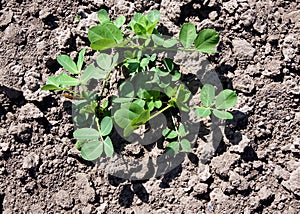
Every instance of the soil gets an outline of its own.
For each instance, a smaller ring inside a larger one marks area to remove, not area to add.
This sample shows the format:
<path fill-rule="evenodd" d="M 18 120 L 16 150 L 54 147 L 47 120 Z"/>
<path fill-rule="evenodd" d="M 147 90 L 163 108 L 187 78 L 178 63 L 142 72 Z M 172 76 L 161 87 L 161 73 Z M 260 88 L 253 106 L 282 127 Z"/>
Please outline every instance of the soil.
<path fill-rule="evenodd" d="M 163 0 L 140 1 L 124 0 L 113 1 L 91 0 L 81 1 L 1 0 L 0 5 L 0 58 L 0 212 L 7 214 L 12 213 L 265 213 L 295 214 L 300 212 L 300 109 L 299 105 L 300 93 L 299 77 L 300 59 L 300 0 L 278 0 L 233 0 L 229 1 L 213 0 L 175 0 L 171 1 Z M 205 28 L 214 28 L 221 34 L 221 41 L 218 47 L 219 53 L 209 57 L 210 63 L 215 67 L 224 88 L 231 88 L 237 91 L 240 100 L 233 110 L 234 119 L 226 124 L 224 137 L 210 161 L 205 164 L 200 163 L 198 150 L 188 155 L 183 163 L 166 175 L 142 181 L 133 181 L 121 179 L 108 174 L 97 165 L 83 160 L 74 147 L 71 102 L 66 98 L 38 89 L 44 84 L 48 77 L 61 71 L 56 59 L 57 54 L 66 53 L 75 56 L 80 49 L 89 45 L 87 38 L 87 29 L 97 21 L 95 14 L 101 8 L 108 9 L 111 16 L 125 15 L 128 21 L 135 12 L 145 12 L 155 9 L 160 10 L 162 17 L 158 28 L 169 35 L 178 35 L 182 23 L 189 21 L 194 23 L 198 30 Z M 76 15 L 81 15 L 80 22 L 73 22 Z"/>

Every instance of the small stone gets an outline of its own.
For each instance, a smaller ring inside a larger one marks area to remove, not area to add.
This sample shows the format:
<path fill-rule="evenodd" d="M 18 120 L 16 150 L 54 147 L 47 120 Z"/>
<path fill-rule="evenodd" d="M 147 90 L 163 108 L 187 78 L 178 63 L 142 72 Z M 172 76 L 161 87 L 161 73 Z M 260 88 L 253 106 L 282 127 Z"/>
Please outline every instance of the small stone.
<path fill-rule="evenodd" d="M 282 182 L 282 185 L 287 189 L 297 196 L 300 197 L 300 167 L 299 167 L 291 173 L 290 176 L 289 180 L 285 181 Z"/>
<path fill-rule="evenodd" d="M 39 162 L 39 156 L 34 153 L 31 153 L 23 159 L 23 163 L 22 168 L 25 169 L 31 169 L 37 167 L 37 166 Z"/>
<path fill-rule="evenodd" d="M 249 146 L 250 145 L 250 141 L 247 136 L 243 135 L 242 134 L 242 139 L 239 143 L 238 145 L 234 145 L 229 148 L 229 151 L 232 152 L 240 154 L 243 154 L 245 150 L 245 148 Z"/>
<path fill-rule="evenodd" d="M 3 13 L 1 17 L 0 24 L 0 28 L 2 28 L 8 26 L 12 21 L 13 16 L 13 12 L 11 11 L 7 11 Z"/>
<path fill-rule="evenodd" d="M 233 47 L 233 51 L 235 55 L 238 59 L 239 61 L 248 60 L 252 60 L 256 51 L 249 42 L 244 39 L 233 39 L 232 43 Z"/>
<path fill-rule="evenodd" d="M 60 190 L 60 191 L 56 193 L 54 197 L 55 197 L 55 200 L 56 204 L 60 206 L 65 209 L 69 209 L 73 207 L 74 203 L 74 199 L 72 198 L 70 193 L 64 190 Z"/>
<path fill-rule="evenodd" d="M 242 92 L 248 94 L 252 92 L 255 88 L 255 85 L 253 79 L 248 75 L 239 75 L 239 76 L 233 79 L 233 87 Z"/>
<path fill-rule="evenodd" d="M 198 176 L 201 182 L 205 182 L 212 177 L 211 176 L 210 170 L 208 165 L 203 165 L 203 163 L 200 167 L 199 165 Z"/>
<path fill-rule="evenodd" d="M 77 173 L 75 177 L 76 177 L 75 185 L 76 185 L 79 190 L 79 194 L 78 195 L 79 199 L 83 204 L 87 204 L 89 202 L 93 202 L 95 199 L 95 192 L 94 188 L 91 187 L 89 183 L 88 176 L 87 174 L 83 173 Z"/>
<path fill-rule="evenodd" d="M 193 187 L 194 191 L 197 195 L 202 195 L 206 193 L 207 193 L 208 189 L 208 184 L 203 183 L 199 183 L 197 184 Z"/>
<path fill-rule="evenodd" d="M 265 67 L 266 69 L 261 73 L 265 76 L 269 77 L 273 77 L 279 75 L 281 72 L 281 61 L 279 60 L 275 60 L 271 59 L 273 60 L 266 60 L 267 62 L 265 63 Z"/>
<path fill-rule="evenodd" d="M 274 172 L 273 172 L 277 179 L 279 179 L 288 180 L 290 176 L 289 172 L 281 167 L 282 166 L 276 165 L 275 164 Z"/>
<path fill-rule="evenodd" d="M 42 118 L 44 116 L 40 109 L 35 106 L 35 105 L 31 103 L 28 103 L 21 107 L 21 109 L 19 111 L 18 116 L 18 120 L 21 121 L 31 120 L 33 119 Z"/>
<path fill-rule="evenodd" d="M 106 213 L 106 212 L 108 208 L 108 202 L 104 201 L 106 202 L 103 202 L 100 206 L 96 208 L 97 213 Z"/>
<path fill-rule="evenodd" d="M 0 143 L 0 145 L 1 151 L 5 152 L 9 151 L 10 144 L 8 143 Z"/>
<path fill-rule="evenodd" d="M 238 9 L 238 4 L 236 0 L 230 0 L 232 1 L 224 2 L 223 5 L 225 10 L 230 14 L 234 13 L 236 9 L 237 7 Z"/>
<path fill-rule="evenodd" d="M 218 16 L 218 13 L 215 11 L 213 11 L 209 13 L 209 16 L 210 20 L 214 21 L 214 19 L 215 21 Z"/>
<path fill-rule="evenodd" d="M 222 177 L 227 177 L 230 175 L 228 174 L 231 168 L 231 166 L 235 164 L 236 162 L 240 157 L 238 154 L 230 153 L 226 152 L 220 156 L 214 157 L 211 162 L 211 166 L 212 166 L 216 173 L 217 174 Z"/>
<path fill-rule="evenodd" d="M 274 194 L 272 191 L 265 186 L 264 186 L 259 190 L 258 195 L 261 201 L 265 201 L 270 199 Z"/>

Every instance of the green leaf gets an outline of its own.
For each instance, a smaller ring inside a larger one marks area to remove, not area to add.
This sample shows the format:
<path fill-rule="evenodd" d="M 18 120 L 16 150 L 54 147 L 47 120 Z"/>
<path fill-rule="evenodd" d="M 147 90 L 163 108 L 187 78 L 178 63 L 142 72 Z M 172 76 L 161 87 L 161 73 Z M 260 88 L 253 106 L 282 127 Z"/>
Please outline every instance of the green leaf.
<path fill-rule="evenodd" d="M 220 111 L 216 109 L 214 111 L 213 109 L 213 114 L 217 117 L 221 119 L 233 119 L 233 115 L 231 113 L 224 111 Z"/>
<path fill-rule="evenodd" d="M 103 152 L 103 143 L 99 141 L 91 141 L 84 143 L 81 148 L 81 154 L 82 158 L 86 160 L 91 161 L 95 160 L 101 156 Z"/>
<path fill-rule="evenodd" d="M 98 19 L 101 24 L 103 24 L 110 21 L 110 18 L 107 11 L 103 9 L 101 9 L 100 11 L 99 9 L 98 15 Z"/>
<path fill-rule="evenodd" d="M 134 97 L 135 94 L 134 89 L 134 88 L 131 82 L 125 81 L 127 82 L 123 82 L 120 86 L 120 96 L 123 97 Z"/>
<path fill-rule="evenodd" d="M 172 81 L 178 81 L 181 77 L 181 73 L 178 71 L 174 71 L 174 74 L 172 76 Z"/>
<path fill-rule="evenodd" d="M 81 77 L 81 82 L 82 84 L 86 84 L 90 79 L 97 79 L 95 80 L 105 79 L 106 77 L 106 72 L 100 69 L 101 68 L 97 68 L 92 64 L 90 64 L 84 71 Z"/>
<path fill-rule="evenodd" d="M 144 110 L 142 107 L 135 103 L 131 103 L 130 102 L 129 107 L 125 106 L 121 106 L 121 109 L 117 110 L 114 114 L 114 119 L 118 126 L 119 126 L 122 128 L 126 128 L 131 122 L 132 121 L 140 115 Z"/>
<path fill-rule="evenodd" d="M 144 110 L 138 117 L 131 121 L 131 125 L 134 126 L 138 126 L 144 124 L 149 120 L 150 116 L 150 110 L 148 109 L 146 110 Z"/>
<path fill-rule="evenodd" d="M 168 128 L 167 128 L 163 130 L 162 134 L 165 138 L 170 139 L 176 138 L 178 136 L 177 132 Z"/>
<path fill-rule="evenodd" d="M 94 50 L 104 50 L 110 48 L 115 47 L 116 43 L 115 40 L 106 38 L 102 38 L 95 41 L 96 42 L 91 43 L 90 47 Z"/>
<path fill-rule="evenodd" d="M 58 57 L 57 55 L 57 60 L 60 65 L 65 69 L 73 74 L 78 74 L 79 72 L 75 63 L 68 55 L 59 55 Z"/>
<path fill-rule="evenodd" d="M 211 110 L 209 108 L 201 107 L 196 107 L 195 112 L 197 116 L 202 117 L 206 117 L 210 115 L 211 115 Z"/>
<path fill-rule="evenodd" d="M 130 136 L 137 127 L 135 126 L 130 125 L 132 124 L 128 124 L 124 129 L 123 133 L 124 137 L 126 137 Z"/>
<path fill-rule="evenodd" d="M 80 128 L 82 129 L 77 129 L 73 134 L 74 138 L 79 139 L 95 140 L 99 138 L 99 133 L 96 129 L 90 128 Z"/>
<path fill-rule="evenodd" d="M 216 53 L 216 50 L 214 50 L 219 41 L 219 35 L 215 30 L 211 29 L 207 29 L 200 31 L 196 39 L 195 40 L 195 48 L 199 51 L 206 53 Z"/>
<path fill-rule="evenodd" d="M 53 85 L 59 87 L 59 83 L 56 76 L 50 76 L 47 81 L 46 84 L 49 85 Z"/>
<path fill-rule="evenodd" d="M 177 102 L 181 102 L 182 103 L 187 102 L 190 97 L 191 93 L 184 85 L 185 84 L 181 84 L 178 89 L 176 93 L 176 98 Z"/>
<path fill-rule="evenodd" d="M 67 86 L 76 86 L 80 84 L 80 81 L 77 79 L 66 74 L 67 73 L 64 73 L 60 74 L 58 77 L 57 75 L 57 80 L 60 86 L 64 87 Z"/>
<path fill-rule="evenodd" d="M 160 14 L 158 10 L 152 10 L 154 11 L 150 11 L 147 15 L 148 20 L 152 23 L 156 23 L 159 22 L 160 18 Z"/>
<path fill-rule="evenodd" d="M 197 36 L 196 29 L 195 25 L 191 23 L 184 23 L 182 27 L 179 35 L 179 39 L 184 48 L 190 48 L 192 45 Z"/>
<path fill-rule="evenodd" d="M 115 98 L 113 99 L 113 103 L 126 103 L 131 102 L 133 98 L 126 98 L 120 97 L 122 98 Z"/>
<path fill-rule="evenodd" d="M 119 28 L 123 26 L 126 20 L 125 16 L 121 16 L 123 15 L 119 16 L 118 16 L 116 20 L 114 22 L 115 25 Z"/>
<path fill-rule="evenodd" d="M 178 40 L 176 39 L 168 39 L 164 41 L 163 46 L 163 47 L 168 48 L 175 46 L 178 42 Z"/>
<path fill-rule="evenodd" d="M 136 100 L 133 102 L 141 106 L 142 107 L 144 107 L 146 103 L 146 101 L 138 99 L 139 100 Z"/>
<path fill-rule="evenodd" d="M 177 154 L 179 151 L 179 142 L 175 141 L 176 142 L 172 142 L 168 144 L 166 149 L 167 153 L 169 153 L 170 155 L 171 151 L 169 150 L 173 150 L 174 154 Z"/>
<path fill-rule="evenodd" d="M 145 35 L 146 34 L 146 30 L 144 26 L 138 23 L 137 23 L 135 24 L 134 25 L 134 32 L 138 35 Z"/>
<path fill-rule="evenodd" d="M 181 125 L 178 127 L 178 133 L 180 137 L 183 137 L 187 135 L 186 129 L 184 125 L 183 124 L 179 124 Z"/>
<path fill-rule="evenodd" d="M 147 103 L 147 106 L 150 111 L 152 111 L 153 110 L 155 106 L 154 107 L 154 103 L 155 102 L 151 101 Z"/>
<path fill-rule="evenodd" d="M 112 130 L 113 126 L 113 122 L 111 118 L 111 117 L 106 116 L 106 117 L 103 118 L 101 122 L 101 123 L 100 127 L 101 125 L 100 133 L 102 136 L 106 136 L 110 134 Z"/>
<path fill-rule="evenodd" d="M 101 39 L 111 39 L 115 41 L 117 43 L 121 42 L 123 39 L 123 35 L 122 31 L 118 28 L 112 23 L 111 22 L 107 22 L 100 26 L 94 26 L 89 29 L 88 34 L 88 39 L 89 39 L 91 43 L 95 43 L 97 41 Z"/>
<path fill-rule="evenodd" d="M 162 101 L 158 100 L 156 101 L 154 101 L 154 106 L 158 109 L 162 107 Z"/>
<path fill-rule="evenodd" d="M 180 142 L 182 149 L 184 152 L 190 152 L 191 148 L 191 143 L 186 139 L 182 139 Z"/>
<path fill-rule="evenodd" d="M 82 68 L 84 61 L 84 57 L 86 50 L 85 48 L 83 49 L 79 52 L 77 63 L 77 68 L 78 72 L 80 72 Z"/>
<path fill-rule="evenodd" d="M 40 89 L 43 90 L 60 90 L 60 88 L 54 85 L 48 85 L 48 84 L 44 86 Z"/>
<path fill-rule="evenodd" d="M 159 46 L 163 46 L 164 42 L 164 40 L 160 35 L 154 34 L 153 33 L 152 38 L 153 42 L 157 45 Z"/>
<path fill-rule="evenodd" d="M 214 86 L 213 86 L 210 84 L 206 84 L 202 87 L 200 96 L 202 104 L 206 107 L 210 107 L 212 103 L 215 96 L 215 91 Z"/>
<path fill-rule="evenodd" d="M 112 70 L 112 57 L 109 55 L 104 53 L 100 53 L 97 58 L 96 61 L 99 67 L 103 69 L 104 70 L 108 71 Z"/>
<path fill-rule="evenodd" d="M 114 148 L 111 140 L 109 136 L 107 137 L 106 138 L 103 143 L 104 143 L 104 151 L 105 153 L 108 157 L 112 157 L 114 153 Z"/>
<path fill-rule="evenodd" d="M 231 90 L 227 89 L 225 89 L 218 94 L 216 98 L 216 108 L 219 109 L 228 109 L 232 107 L 236 104 L 237 100 L 237 96 L 235 92 Z"/>

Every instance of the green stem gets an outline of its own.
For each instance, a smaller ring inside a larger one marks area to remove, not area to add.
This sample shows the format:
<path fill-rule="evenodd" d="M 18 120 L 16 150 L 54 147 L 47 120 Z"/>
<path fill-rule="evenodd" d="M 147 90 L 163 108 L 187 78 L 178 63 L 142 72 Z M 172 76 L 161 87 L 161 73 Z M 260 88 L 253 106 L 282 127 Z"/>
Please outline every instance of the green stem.
<path fill-rule="evenodd" d="M 95 118 L 96 122 L 99 134 L 101 141 L 104 142 L 104 140 L 101 134 L 101 128 L 99 122 L 99 120 L 96 116 Z"/>
<path fill-rule="evenodd" d="M 157 116 L 165 111 L 171 107 L 172 107 L 170 104 L 168 105 L 164 108 L 157 112 L 151 116 L 150 117 L 148 121 L 149 121 Z"/>

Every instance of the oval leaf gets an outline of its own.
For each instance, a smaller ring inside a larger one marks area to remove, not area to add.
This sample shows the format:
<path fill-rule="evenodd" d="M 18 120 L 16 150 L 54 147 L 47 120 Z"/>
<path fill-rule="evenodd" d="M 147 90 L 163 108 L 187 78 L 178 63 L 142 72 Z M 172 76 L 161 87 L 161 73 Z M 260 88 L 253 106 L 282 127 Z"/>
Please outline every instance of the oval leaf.
<path fill-rule="evenodd" d="M 124 24 L 126 20 L 125 16 L 121 16 L 123 15 L 119 16 L 118 16 L 116 20 L 114 22 L 115 25 L 119 28 Z"/>
<path fill-rule="evenodd" d="M 92 141 L 84 143 L 81 147 L 81 156 L 86 160 L 91 161 L 95 160 L 101 156 L 103 152 L 103 143 L 99 141 Z"/>
<path fill-rule="evenodd" d="M 100 133 L 102 136 L 106 136 L 110 134 L 112 130 L 113 126 L 113 123 L 111 118 L 107 116 L 103 118 L 101 122 L 101 126 Z"/>
<path fill-rule="evenodd" d="M 183 137 L 187 135 L 186 129 L 184 125 L 182 124 L 181 123 L 178 129 L 178 132 L 179 136 Z"/>
<path fill-rule="evenodd" d="M 196 29 L 195 25 L 191 23 L 184 23 L 182 27 L 179 35 L 179 39 L 184 48 L 190 48 L 192 45 L 194 41 L 197 36 Z"/>
<path fill-rule="evenodd" d="M 58 57 L 57 55 L 57 60 L 60 65 L 65 69 L 73 74 L 78 74 L 79 72 L 75 63 L 68 55 L 59 55 Z"/>
<path fill-rule="evenodd" d="M 191 148 L 191 143 L 186 139 L 182 139 L 180 142 L 182 149 L 184 152 L 190 152 Z"/>
<path fill-rule="evenodd" d="M 211 115 L 211 110 L 209 108 L 201 107 L 196 107 L 195 112 L 197 116 L 202 117 L 206 117 L 210 115 Z"/>
<path fill-rule="evenodd" d="M 106 137 L 106 138 L 103 143 L 104 143 L 104 150 L 105 154 L 109 157 L 112 157 L 114 152 L 114 150 L 112 142 L 110 138 L 111 137 Z"/>
<path fill-rule="evenodd" d="M 167 128 L 163 130 L 162 134 L 165 138 L 170 139 L 176 138 L 178 136 L 177 132 L 168 128 Z"/>
<path fill-rule="evenodd" d="M 94 140 L 99 138 L 99 133 L 96 129 L 90 128 L 80 128 L 82 129 L 77 129 L 73 134 L 74 138 L 79 139 L 81 139 Z"/>
<path fill-rule="evenodd" d="M 80 72 L 82 68 L 84 61 L 84 57 L 86 50 L 85 48 L 83 49 L 79 52 L 77 63 L 77 67 L 79 73 Z"/>
<path fill-rule="evenodd" d="M 172 154 L 177 154 L 179 151 L 179 142 L 173 142 L 169 143 L 166 149 L 167 153 Z"/>
<path fill-rule="evenodd" d="M 81 77 L 81 81 L 84 85 L 85 84 L 91 79 L 97 79 L 95 80 L 105 79 L 106 77 L 106 72 L 98 68 L 97 68 L 92 64 L 90 64 L 84 71 Z"/>
<path fill-rule="evenodd" d="M 67 73 L 64 73 L 60 74 L 60 75 L 56 77 L 57 81 L 59 84 L 59 85 L 63 87 L 68 86 L 76 86 L 80 84 L 80 81 L 77 79 L 66 74 Z"/>
<path fill-rule="evenodd" d="M 213 110 L 213 114 L 217 117 L 221 119 L 233 119 L 233 115 L 230 113 L 225 111 Z"/>
<path fill-rule="evenodd" d="M 200 96 L 202 104 L 206 107 L 210 107 L 212 103 L 215 96 L 215 91 L 214 87 L 210 84 L 206 84 L 202 87 Z"/>
<path fill-rule="evenodd" d="M 219 35 L 215 30 L 211 29 L 207 29 L 200 31 L 200 32 L 195 40 L 195 48 L 200 51 L 206 53 L 216 53 L 216 50 L 214 50 L 219 41 Z"/>
<path fill-rule="evenodd" d="M 99 9 L 98 15 L 98 19 L 101 24 L 105 23 L 110 21 L 110 19 L 107 11 L 103 9 L 101 9 L 100 11 Z"/>
<path fill-rule="evenodd" d="M 227 109 L 232 107 L 236 104 L 237 100 L 237 96 L 235 92 L 229 89 L 225 89 L 218 94 L 216 98 L 216 108 L 219 109 Z"/>

